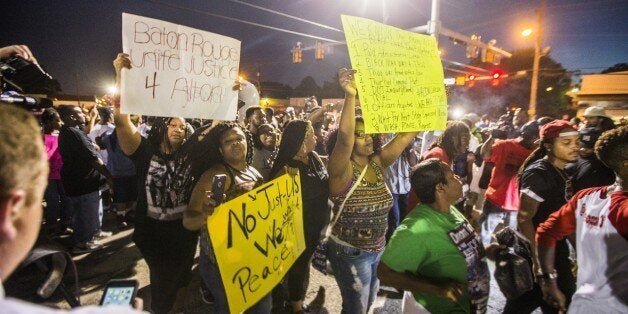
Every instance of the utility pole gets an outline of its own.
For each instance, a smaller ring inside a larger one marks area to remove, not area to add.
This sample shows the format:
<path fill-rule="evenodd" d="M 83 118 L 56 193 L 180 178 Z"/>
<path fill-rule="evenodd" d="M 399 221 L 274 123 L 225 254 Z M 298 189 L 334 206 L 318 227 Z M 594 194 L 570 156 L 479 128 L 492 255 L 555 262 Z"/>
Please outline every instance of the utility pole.
<path fill-rule="evenodd" d="M 533 67 L 530 92 L 530 99 L 529 104 L 528 115 L 532 118 L 536 115 L 536 111 L 538 88 L 538 82 L 540 62 L 541 55 L 542 37 L 543 23 L 546 0 L 541 0 L 541 5 L 537 12 L 537 27 L 535 31 L 536 36 L 535 41 Z"/>
<path fill-rule="evenodd" d="M 480 48 L 486 51 L 490 51 L 495 54 L 504 56 L 509 58 L 513 55 L 511 53 L 497 47 L 492 43 L 483 43 L 476 37 L 471 37 L 451 30 L 443 26 L 439 18 L 440 12 L 440 0 L 432 0 L 431 5 L 431 12 L 430 19 L 426 25 L 422 25 L 408 29 L 406 30 L 414 32 L 426 33 L 434 37 L 438 40 L 438 36 L 441 35 L 445 36 L 462 43 Z"/>

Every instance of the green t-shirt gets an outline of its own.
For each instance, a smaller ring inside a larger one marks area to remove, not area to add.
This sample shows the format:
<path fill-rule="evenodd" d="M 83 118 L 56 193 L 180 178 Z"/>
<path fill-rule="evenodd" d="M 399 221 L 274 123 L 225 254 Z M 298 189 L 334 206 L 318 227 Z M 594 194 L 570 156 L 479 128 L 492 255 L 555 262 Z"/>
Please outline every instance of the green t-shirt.
<path fill-rule="evenodd" d="M 463 284 L 465 294 L 461 300 L 455 304 L 451 303 L 448 299 L 434 295 L 422 293 L 413 293 L 415 300 L 432 313 L 482 313 L 486 311 L 489 289 L 489 276 L 484 249 L 470 225 L 462 214 L 456 208 L 452 206 L 448 214 L 437 211 L 426 205 L 420 204 L 410 212 L 393 234 L 385 250 L 381 259 L 386 265 L 395 271 L 403 273 L 408 272 L 440 282 L 453 280 Z"/>

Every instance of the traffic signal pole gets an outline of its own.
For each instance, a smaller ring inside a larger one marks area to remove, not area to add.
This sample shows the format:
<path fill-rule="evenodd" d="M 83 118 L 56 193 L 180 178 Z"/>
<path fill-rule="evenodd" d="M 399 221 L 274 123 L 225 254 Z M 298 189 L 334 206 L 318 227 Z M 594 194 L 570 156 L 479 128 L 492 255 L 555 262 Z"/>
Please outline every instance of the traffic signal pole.
<path fill-rule="evenodd" d="M 422 33 L 426 33 L 434 37 L 438 40 L 438 35 L 443 35 L 460 42 L 463 42 L 468 45 L 476 46 L 482 49 L 489 50 L 497 54 L 510 58 L 512 55 L 511 53 L 489 44 L 481 42 L 480 40 L 473 38 L 446 28 L 442 26 L 442 23 L 439 18 L 440 10 L 440 0 L 432 0 L 431 5 L 431 14 L 430 19 L 427 24 L 408 29 L 410 31 Z"/>
<path fill-rule="evenodd" d="M 533 69 L 530 92 L 530 97 L 528 113 L 529 117 L 534 117 L 536 115 L 536 111 L 538 88 L 538 82 L 540 62 L 541 54 L 543 21 L 546 1 L 545 0 L 541 0 L 541 5 L 537 13 L 538 16 L 537 25 L 534 50 Z"/>

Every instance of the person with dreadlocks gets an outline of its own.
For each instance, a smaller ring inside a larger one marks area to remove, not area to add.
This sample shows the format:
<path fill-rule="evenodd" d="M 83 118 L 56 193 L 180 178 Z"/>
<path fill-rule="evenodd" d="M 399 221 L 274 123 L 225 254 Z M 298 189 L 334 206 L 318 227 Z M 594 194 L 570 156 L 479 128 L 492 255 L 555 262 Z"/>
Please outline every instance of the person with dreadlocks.
<path fill-rule="evenodd" d="M 303 303 L 309 280 L 309 264 L 320 238 L 321 232 L 329 221 L 330 214 L 328 181 L 329 177 L 325 166 L 319 155 L 314 151 L 317 141 L 311 122 L 302 120 L 292 120 L 285 126 L 277 155 L 270 173 L 270 178 L 275 178 L 285 173 L 290 168 L 299 170 L 301 179 L 302 195 L 304 236 L 306 245 L 305 250 L 293 264 L 287 275 L 288 295 L 292 308 L 293 313 L 302 313 L 308 309 Z"/>
<path fill-rule="evenodd" d="M 384 179 L 382 170 L 388 167 L 399 157 L 418 132 L 399 133 L 381 149 L 377 147 L 380 137 L 365 133 L 365 125 L 363 120 L 356 117 L 356 108 L 355 104 L 357 92 L 354 78 L 355 70 L 339 69 L 339 82 L 345 93 L 344 104 L 338 129 L 331 133 L 327 144 L 329 155 L 328 167 L 330 196 L 335 204 L 336 217 L 328 243 L 328 258 L 334 272 L 334 276 L 341 292 L 343 313 L 366 313 L 375 299 L 379 286 L 376 270 L 386 243 L 386 231 L 388 227 L 388 214 L 391 208 L 393 199 Z"/>
<path fill-rule="evenodd" d="M 187 229 L 194 232 L 207 229 L 207 217 L 213 213 L 218 204 L 213 200 L 211 191 L 213 178 L 217 175 L 226 175 L 224 198 L 225 202 L 235 198 L 257 187 L 263 183 L 263 179 L 259 172 L 251 166 L 253 145 L 250 133 L 235 122 L 227 122 L 223 121 L 212 127 L 200 142 L 194 144 L 194 150 L 189 156 L 190 160 L 192 177 L 199 178 L 191 194 L 190 201 L 183 217 L 183 226 Z M 214 298 L 214 312 L 219 313 L 229 313 L 229 308 L 225 291 L 216 257 L 209 238 L 211 235 L 207 232 L 200 232 L 201 244 L 199 271 L 201 276 Z M 270 313 L 272 301 L 270 292 L 246 312 L 251 313 Z"/>
<path fill-rule="evenodd" d="M 542 126 L 539 133 L 541 142 L 540 146 L 530 154 L 521 166 L 519 183 L 520 195 L 520 204 L 517 219 L 520 232 L 531 242 L 533 269 L 538 279 L 533 289 L 514 299 L 507 300 L 504 310 L 505 313 L 530 313 L 540 306 L 544 313 L 557 312 L 555 308 L 543 300 L 539 281 L 550 280 L 557 274 L 540 273 L 538 260 L 536 254 L 535 229 L 554 212 L 558 210 L 572 196 L 571 181 L 564 169 L 566 164 L 578 160 L 579 134 L 575 127 L 567 121 L 561 120 L 555 120 Z M 568 305 L 575 290 L 575 280 L 569 255 L 568 240 L 564 239 L 556 243 L 556 258 L 554 262 L 554 266 L 561 280 L 557 286 L 565 296 Z"/>
<path fill-rule="evenodd" d="M 119 98 L 109 100 L 114 103 L 116 132 L 120 148 L 134 163 L 136 170 L 138 190 L 135 225 L 133 239 L 149 267 L 151 292 L 151 308 L 154 313 L 167 313 L 171 311 L 179 311 L 184 299 L 186 287 L 191 277 L 191 270 L 198 241 L 198 233 L 185 229 L 182 223 L 183 213 L 188 204 L 192 184 L 189 167 L 185 160 L 183 145 L 190 135 L 185 120 L 179 117 L 156 118 L 147 138 L 142 137 L 132 122 L 129 115 L 120 113 Z M 123 69 L 131 69 L 131 63 L 127 54 L 119 53 L 113 64 L 116 71 L 116 84 L 120 85 L 121 73 Z"/>
<path fill-rule="evenodd" d="M 628 125 L 603 133 L 595 145 L 595 152 L 599 159 L 612 169 L 616 175 L 616 182 L 610 185 L 585 189 L 579 192 L 537 228 L 536 232 L 537 246 L 541 268 L 544 273 L 557 275 L 554 269 L 554 262 L 556 255 L 556 242 L 575 233 L 578 265 L 577 288 L 569 308 L 569 313 L 628 313 L 628 153 Z M 547 302 L 565 311 L 567 309 L 564 295 L 556 284 L 564 279 L 559 275 L 543 282 L 542 287 L 544 298 Z"/>

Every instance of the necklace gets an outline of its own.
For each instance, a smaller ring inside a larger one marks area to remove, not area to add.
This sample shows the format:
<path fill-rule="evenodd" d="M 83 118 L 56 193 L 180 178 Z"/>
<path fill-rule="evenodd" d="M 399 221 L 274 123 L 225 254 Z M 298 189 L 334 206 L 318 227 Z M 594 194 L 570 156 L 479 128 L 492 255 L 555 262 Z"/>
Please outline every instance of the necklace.
<path fill-rule="evenodd" d="M 563 180 L 565 186 L 564 195 L 566 201 L 570 201 L 569 200 L 573 194 L 573 188 L 571 180 L 563 170 L 557 167 L 551 162 L 548 160 L 546 161 L 557 171 L 559 175 Z"/>

